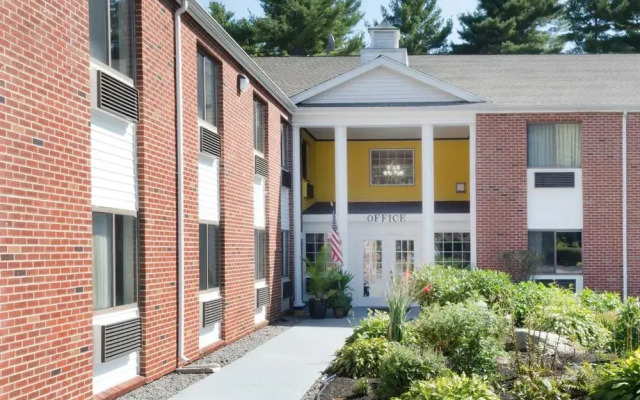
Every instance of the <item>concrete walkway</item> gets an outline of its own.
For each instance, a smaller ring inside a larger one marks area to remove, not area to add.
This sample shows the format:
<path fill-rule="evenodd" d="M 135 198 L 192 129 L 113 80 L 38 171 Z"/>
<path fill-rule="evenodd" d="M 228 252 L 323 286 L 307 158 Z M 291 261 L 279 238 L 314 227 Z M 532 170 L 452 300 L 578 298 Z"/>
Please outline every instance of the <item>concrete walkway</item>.
<path fill-rule="evenodd" d="M 215 373 L 189 387 L 175 396 L 170 400 L 299 400 L 320 376 L 331 360 L 336 350 L 340 348 L 358 321 L 366 315 L 366 309 L 354 309 L 353 315 L 348 318 L 340 319 L 329 318 L 322 320 L 306 320 L 286 331 Z"/>

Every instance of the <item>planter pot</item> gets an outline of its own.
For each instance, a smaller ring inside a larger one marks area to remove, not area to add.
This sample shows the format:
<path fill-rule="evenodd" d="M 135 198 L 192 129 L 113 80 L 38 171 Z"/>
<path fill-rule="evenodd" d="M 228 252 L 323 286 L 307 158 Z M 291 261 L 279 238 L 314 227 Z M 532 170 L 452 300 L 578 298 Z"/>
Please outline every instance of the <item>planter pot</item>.
<path fill-rule="evenodd" d="M 313 302 L 309 302 L 309 309 L 310 317 L 313 319 L 325 319 L 327 310 L 327 306 L 326 302 L 321 302 L 311 301 Z"/>
<path fill-rule="evenodd" d="M 333 308 L 333 314 L 334 318 L 343 318 L 345 314 L 345 310 L 342 308 Z"/>

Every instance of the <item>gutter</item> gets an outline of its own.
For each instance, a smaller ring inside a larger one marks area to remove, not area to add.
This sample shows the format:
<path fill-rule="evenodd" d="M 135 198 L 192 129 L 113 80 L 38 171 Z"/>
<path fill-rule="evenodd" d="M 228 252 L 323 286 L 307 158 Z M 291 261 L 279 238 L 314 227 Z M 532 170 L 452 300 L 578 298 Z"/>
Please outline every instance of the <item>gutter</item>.
<path fill-rule="evenodd" d="M 215 40 L 259 83 L 290 113 L 293 114 L 297 107 L 292 101 L 267 75 L 256 63 L 219 24 L 203 7 L 198 1 L 194 1 L 187 10 L 188 14 Z"/>
<path fill-rule="evenodd" d="M 177 171 L 178 240 L 178 282 L 177 286 L 178 296 L 178 356 L 180 361 L 189 362 L 188 358 L 184 354 L 184 243 L 184 179 L 183 142 L 183 105 L 182 82 L 182 59 L 181 55 L 182 51 L 181 36 L 181 16 L 189 7 L 189 0 L 182 0 L 182 6 L 175 12 L 174 23 L 175 47 L 175 62 L 176 68 L 175 72 L 176 108 L 176 149 Z"/>
<path fill-rule="evenodd" d="M 628 252 L 627 248 L 628 244 L 627 221 L 627 151 L 627 128 L 628 110 L 624 108 L 622 123 L 622 247 L 623 255 L 622 253 L 623 293 L 623 299 L 626 301 L 628 294 Z"/>

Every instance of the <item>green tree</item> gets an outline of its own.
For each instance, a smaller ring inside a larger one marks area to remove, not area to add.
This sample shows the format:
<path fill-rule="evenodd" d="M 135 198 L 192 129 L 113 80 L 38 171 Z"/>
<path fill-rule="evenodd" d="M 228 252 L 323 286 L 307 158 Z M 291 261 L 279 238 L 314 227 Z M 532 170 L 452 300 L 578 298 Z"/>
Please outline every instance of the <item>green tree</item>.
<path fill-rule="evenodd" d="M 613 32 L 613 9 L 611 0 L 568 0 L 566 4 L 566 16 L 569 26 L 569 32 L 566 37 L 575 44 L 574 52 L 583 53 L 602 53 L 611 52 L 616 45 L 616 41 Z"/>
<path fill-rule="evenodd" d="M 463 14 L 459 17 L 462 27 L 459 33 L 463 43 L 451 45 L 453 52 L 463 54 L 498 54 L 521 53 L 533 54 L 542 53 L 557 53 L 561 51 L 564 45 L 564 37 L 556 34 L 559 19 L 562 13 L 562 6 L 558 0 L 480 0 L 475 12 Z"/>
<path fill-rule="evenodd" d="M 437 6 L 437 0 L 391 0 L 387 8 L 381 5 L 381 12 L 383 17 L 393 25 L 399 28 L 401 33 L 401 47 L 406 48 L 409 54 L 417 54 L 440 53 L 446 52 L 447 48 L 447 39 L 452 32 L 453 22 L 451 19 L 445 21 L 442 15 L 441 9 Z"/>
<path fill-rule="evenodd" d="M 623 47 L 621 51 L 638 53 L 640 50 L 640 0 L 614 0 L 612 5 L 615 29 L 622 33 L 622 39 Z"/>
<path fill-rule="evenodd" d="M 329 41 L 329 33 L 334 37 L 335 45 L 330 54 L 351 54 L 359 51 L 363 44 L 364 37 L 362 33 L 354 34 L 353 29 L 363 17 L 360 7 L 361 0 L 261 0 L 261 6 L 264 13 L 263 18 L 252 15 L 247 19 L 233 20 L 233 13 L 228 12 L 220 2 L 212 2 L 210 9 L 213 16 L 250 55 L 261 55 L 284 56 L 295 54 L 315 55 L 326 53 Z"/>

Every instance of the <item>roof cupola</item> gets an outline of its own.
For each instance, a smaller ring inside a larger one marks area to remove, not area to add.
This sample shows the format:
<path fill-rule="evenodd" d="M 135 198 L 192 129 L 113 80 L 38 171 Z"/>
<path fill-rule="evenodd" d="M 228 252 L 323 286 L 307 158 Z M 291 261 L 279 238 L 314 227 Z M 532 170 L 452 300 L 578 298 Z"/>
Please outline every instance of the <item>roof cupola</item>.
<path fill-rule="evenodd" d="M 360 60 L 362 65 L 380 56 L 384 56 L 408 66 L 407 50 L 403 48 L 399 48 L 400 34 L 400 30 L 385 19 L 380 23 L 373 27 L 369 28 L 369 32 L 371 40 L 369 47 L 361 50 Z"/>

